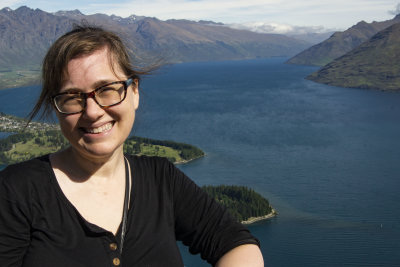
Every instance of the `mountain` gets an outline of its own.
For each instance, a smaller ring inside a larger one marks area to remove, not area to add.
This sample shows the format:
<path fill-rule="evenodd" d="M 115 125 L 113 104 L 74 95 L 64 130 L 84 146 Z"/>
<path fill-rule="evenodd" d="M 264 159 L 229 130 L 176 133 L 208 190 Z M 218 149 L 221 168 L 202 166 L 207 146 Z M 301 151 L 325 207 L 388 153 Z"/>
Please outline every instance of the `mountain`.
<path fill-rule="evenodd" d="M 365 42 L 350 52 L 326 65 L 326 66 L 306 78 L 318 82 L 341 87 L 360 88 L 386 90 L 400 90 L 400 22 L 381 31 L 375 35 L 369 40 Z"/>
<path fill-rule="evenodd" d="M 400 22 L 400 14 L 393 18 L 393 19 L 381 22 L 375 22 L 369 23 L 362 21 L 343 32 L 336 32 L 331 37 L 324 41 L 305 50 L 287 61 L 288 64 L 309 65 L 322 66 L 343 55 L 350 51 L 369 39 L 378 32 L 396 23 Z"/>
<path fill-rule="evenodd" d="M 236 30 L 217 23 L 204 21 L 198 22 L 183 20 L 174 20 L 162 21 L 155 18 L 137 16 L 133 15 L 126 18 L 101 14 L 85 15 L 78 10 L 48 13 L 38 9 L 34 10 L 24 6 L 14 10 L 7 8 L 0 10 L 0 70 L 39 66 L 47 49 L 56 38 L 70 29 L 74 23 L 84 20 L 92 24 L 98 25 L 119 33 L 125 40 L 133 55 L 133 58 L 141 62 L 146 59 L 151 60 L 162 57 L 164 61 L 171 63 L 192 61 L 225 60 L 261 58 L 280 56 L 291 56 L 307 48 L 307 43 L 296 39 L 276 34 L 261 34 L 243 30 Z"/>
<path fill-rule="evenodd" d="M 26 7 L 21 7 L 14 11 L 8 8 L 0 9 L 0 69 L 8 69 L 17 66 L 25 67 L 30 66 L 36 66 L 40 64 L 46 50 L 57 37 L 71 28 L 72 21 L 66 17 L 56 16 L 37 9 L 33 10 Z"/>
<path fill-rule="evenodd" d="M 133 15 L 127 18 L 118 17 L 113 15 L 109 16 L 102 14 L 88 15 L 78 14 L 76 11 L 62 13 L 58 12 L 54 15 L 63 15 L 69 18 L 80 20 L 84 19 L 91 23 L 98 25 L 103 25 L 122 34 L 130 45 L 133 51 L 140 55 L 144 55 L 148 57 L 162 57 L 170 62 L 204 61 L 213 60 L 225 60 L 255 58 L 262 58 L 274 56 L 286 56 L 295 53 L 308 46 L 306 42 L 276 34 L 261 34 L 243 30 L 237 30 L 227 27 L 222 24 L 209 21 L 201 21 L 197 22 L 186 20 L 172 20 L 162 21 L 155 18 L 145 17 L 141 17 Z"/>

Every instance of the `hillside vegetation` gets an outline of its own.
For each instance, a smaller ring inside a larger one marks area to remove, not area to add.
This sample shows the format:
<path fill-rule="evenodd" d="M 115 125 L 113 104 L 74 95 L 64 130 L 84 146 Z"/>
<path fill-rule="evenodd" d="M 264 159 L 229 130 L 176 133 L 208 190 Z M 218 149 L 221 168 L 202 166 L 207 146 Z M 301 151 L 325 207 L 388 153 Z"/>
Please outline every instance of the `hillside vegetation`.
<path fill-rule="evenodd" d="M 369 40 L 345 55 L 331 62 L 318 71 L 308 76 L 307 79 L 318 82 L 341 87 L 387 90 L 400 90 L 400 22 L 378 33 Z"/>
<path fill-rule="evenodd" d="M 203 186 L 202 189 L 208 193 L 212 197 L 227 208 L 232 215 L 240 222 L 243 222 L 256 217 L 263 217 L 266 215 L 276 214 L 274 210 L 270 205 L 269 201 L 259 194 L 252 189 L 242 186 L 237 186 L 222 185 L 218 186 Z"/>

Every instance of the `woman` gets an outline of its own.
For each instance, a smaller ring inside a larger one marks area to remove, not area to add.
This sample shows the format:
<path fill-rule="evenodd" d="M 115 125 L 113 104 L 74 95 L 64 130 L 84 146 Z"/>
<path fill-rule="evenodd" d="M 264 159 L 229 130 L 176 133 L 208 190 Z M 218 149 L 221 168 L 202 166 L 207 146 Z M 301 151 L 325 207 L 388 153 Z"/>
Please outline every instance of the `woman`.
<path fill-rule="evenodd" d="M 48 115 L 54 107 L 63 134 L 70 143 L 70 148 L 25 162 L 9 166 L 1 172 L 0 183 L 0 266 L 38 266 L 42 267 L 67 266 L 183 266 L 175 240 L 182 240 L 192 253 L 198 253 L 211 264 L 217 266 L 264 266 L 258 242 L 244 227 L 232 220 L 228 213 L 167 160 L 161 158 L 127 156 L 123 155 L 123 144 L 131 130 L 139 103 L 138 85 L 140 72 L 133 70 L 126 50 L 119 37 L 112 33 L 96 27 L 80 26 L 58 39 L 49 50 L 44 60 L 42 73 L 43 83 L 42 93 L 32 113 L 31 119 L 41 109 Z"/>

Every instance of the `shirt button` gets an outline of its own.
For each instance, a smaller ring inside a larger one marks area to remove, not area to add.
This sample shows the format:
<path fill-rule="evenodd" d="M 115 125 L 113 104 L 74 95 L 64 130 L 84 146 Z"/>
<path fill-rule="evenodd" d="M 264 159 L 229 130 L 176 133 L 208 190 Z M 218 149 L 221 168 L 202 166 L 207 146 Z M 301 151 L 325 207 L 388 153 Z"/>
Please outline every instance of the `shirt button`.
<path fill-rule="evenodd" d="M 118 246 L 117 245 L 116 243 L 110 243 L 110 245 L 109 246 L 112 251 L 116 251 Z"/>
<path fill-rule="evenodd" d="M 120 264 L 120 259 L 119 258 L 115 258 L 113 259 L 113 263 L 115 266 L 119 266 Z"/>

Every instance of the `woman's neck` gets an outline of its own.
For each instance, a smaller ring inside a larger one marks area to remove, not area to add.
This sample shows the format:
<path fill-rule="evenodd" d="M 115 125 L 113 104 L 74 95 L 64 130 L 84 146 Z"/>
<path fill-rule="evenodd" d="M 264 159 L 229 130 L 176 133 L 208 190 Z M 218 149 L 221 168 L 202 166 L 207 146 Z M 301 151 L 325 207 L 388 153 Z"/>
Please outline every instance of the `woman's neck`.
<path fill-rule="evenodd" d="M 124 170 L 124 158 L 122 146 L 112 154 L 105 157 L 91 157 L 80 153 L 72 147 L 70 147 L 65 150 L 52 154 L 51 159 L 53 167 L 57 168 L 64 172 L 68 177 L 76 182 L 84 182 L 92 178 L 96 178 L 96 181 L 111 179 L 115 177 L 119 170 Z"/>

